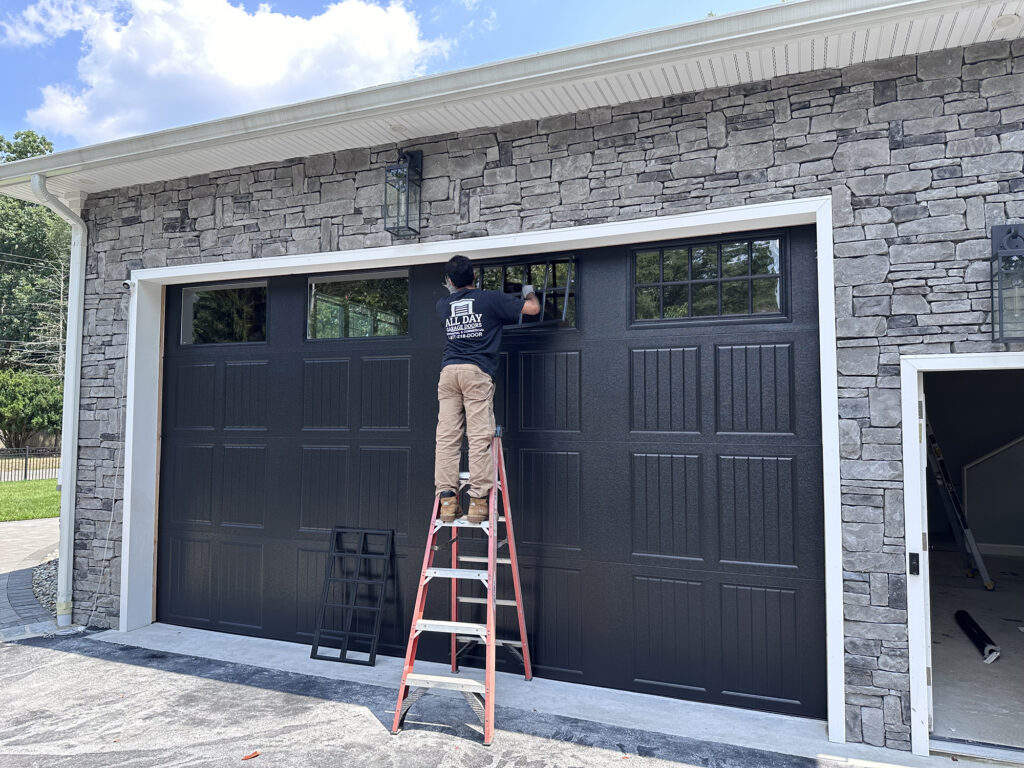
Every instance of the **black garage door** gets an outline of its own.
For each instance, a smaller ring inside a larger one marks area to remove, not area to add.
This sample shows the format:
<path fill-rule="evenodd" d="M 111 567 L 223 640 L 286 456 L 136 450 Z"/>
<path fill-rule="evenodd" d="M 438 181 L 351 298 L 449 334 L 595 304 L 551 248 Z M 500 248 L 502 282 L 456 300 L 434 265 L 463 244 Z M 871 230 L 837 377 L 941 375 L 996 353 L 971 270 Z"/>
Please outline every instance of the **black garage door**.
<path fill-rule="evenodd" d="M 506 440 L 535 669 L 541 676 L 704 701 L 814 716 L 825 715 L 823 516 L 814 232 L 808 228 L 746 236 L 551 255 L 550 282 L 562 284 L 575 267 L 575 293 L 550 293 L 546 317 L 569 319 L 506 333 L 495 409 Z M 443 338 L 433 307 L 441 294 L 439 265 L 394 272 L 272 278 L 263 282 L 168 289 L 159 539 L 158 618 L 164 622 L 309 643 L 323 571 L 326 530 L 335 524 L 394 528 L 398 574 L 389 589 L 381 652 L 402 656 L 431 505 L 437 369 Z M 522 279 L 520 265 L 487 271 L 488 286 Z M 446 645 L 435 637 L 426 654 L 441 659 Z"/>

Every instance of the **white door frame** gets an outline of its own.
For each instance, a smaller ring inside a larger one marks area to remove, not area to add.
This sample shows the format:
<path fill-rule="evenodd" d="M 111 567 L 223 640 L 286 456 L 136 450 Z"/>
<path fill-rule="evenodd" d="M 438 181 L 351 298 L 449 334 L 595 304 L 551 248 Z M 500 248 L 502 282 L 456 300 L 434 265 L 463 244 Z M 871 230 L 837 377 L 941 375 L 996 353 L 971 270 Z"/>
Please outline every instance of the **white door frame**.
<path fill-rule="evenodd" d="M 489 258 L 717 235 L 732 232 L 815 224 L 816 229 L 823 461 L 826 610 L 828 736 L 834 742 L 845 742 L 842 554 L 832 210 L 831 196 L 744 205 L 697 212 L 477 238 L 416 243 L 307 255 L 201 263 L 133 271 L 128 341 L 128 369 L 121 584 L 119 630 L 125 632 L 145 626 L 155 621 L 156 554 L 163 311 L 163 287 L 174 284 L 438 263 L 459 252 L 473 258 Z"/>
<path fill-rule="evenodd" d="M 930 603 L 926 483 L 927 459 L 924 434 L 925 412 L 923 380 L 925 372 L 1024 369 L 1024 352 L 996 352 L 992 353 L 957 353 L 901 356 L 901 394 L 903 437 L 905 536 L 908 574 L 910 553 L 920 553 L 920 575 L 908 575 L 907 596 L 912 749 L 915 754 L 928 755 L 930 736 L 929 718 L 930 702 Z"/>

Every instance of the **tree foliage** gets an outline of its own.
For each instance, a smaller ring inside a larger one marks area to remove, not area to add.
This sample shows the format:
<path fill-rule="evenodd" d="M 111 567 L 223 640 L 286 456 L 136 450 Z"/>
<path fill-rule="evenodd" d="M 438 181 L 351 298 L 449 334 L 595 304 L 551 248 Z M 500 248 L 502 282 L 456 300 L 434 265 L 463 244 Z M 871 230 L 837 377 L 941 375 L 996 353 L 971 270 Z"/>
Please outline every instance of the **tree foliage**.
<path fill-rule="evenodd" d="M 38 433 L 56 433 L 60 431 L 62 416 L 62 387 L 59 380 L 29 371 L 0 369 L 0 439 L 9 448 L 24 448 L 31 438 Z"/>
<path fill-rule="evenodd" d="M 46 207 L 0 195 L 0 368 L 31 368 L 52 376 L 62 375 L 62 346 L 70 252 L 70 227 Z M 51 152 L 54 146 L 44 137 L 32 131 L 18 131 L 11 141 L 0 135 L 0 162 L 11 162 Z"/>

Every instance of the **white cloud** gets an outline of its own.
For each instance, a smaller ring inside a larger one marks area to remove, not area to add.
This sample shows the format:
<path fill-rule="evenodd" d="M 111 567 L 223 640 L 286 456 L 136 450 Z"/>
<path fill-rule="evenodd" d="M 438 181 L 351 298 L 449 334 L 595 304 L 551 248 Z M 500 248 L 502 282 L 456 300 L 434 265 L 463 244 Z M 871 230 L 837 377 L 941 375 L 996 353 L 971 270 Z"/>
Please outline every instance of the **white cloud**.
<path fill-rule="evenodd" d="M 423 74 L 429 62 L 448 53 L 449 41 L 423 38 L 416 16 L 396 0 L 386 7 L 367 0 L 346 0 L 328 5 L 321 14 L 309 19 L 274 12 L 268 4 L 251 13 L 224 0 L 40 0 L 19 15 L 0 23 L 4 44 L 37 45 L 75 31 L 83 35 L 83 54 L 78 63 L 78 84 L 49 84 L 42 89 L 42 103 L 28 113 L 28 123 L 38 130 L 66 135 L 81 143 L 90 143 L 320 97 Z"/>

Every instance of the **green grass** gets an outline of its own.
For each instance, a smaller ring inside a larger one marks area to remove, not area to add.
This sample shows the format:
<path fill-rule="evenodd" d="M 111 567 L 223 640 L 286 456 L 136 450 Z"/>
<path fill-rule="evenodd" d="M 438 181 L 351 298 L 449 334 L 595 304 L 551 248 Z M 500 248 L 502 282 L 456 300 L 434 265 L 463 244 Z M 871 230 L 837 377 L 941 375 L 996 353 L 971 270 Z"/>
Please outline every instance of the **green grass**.
<path fill-rule="evenodd" d="M 26 481 L 0 482 L 0 522 L 55 517 L 59 516 L 60 495 L 56 488 L 56 479 L 43 479 Z"/>

